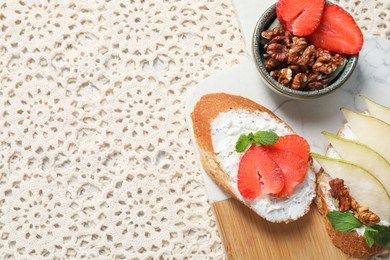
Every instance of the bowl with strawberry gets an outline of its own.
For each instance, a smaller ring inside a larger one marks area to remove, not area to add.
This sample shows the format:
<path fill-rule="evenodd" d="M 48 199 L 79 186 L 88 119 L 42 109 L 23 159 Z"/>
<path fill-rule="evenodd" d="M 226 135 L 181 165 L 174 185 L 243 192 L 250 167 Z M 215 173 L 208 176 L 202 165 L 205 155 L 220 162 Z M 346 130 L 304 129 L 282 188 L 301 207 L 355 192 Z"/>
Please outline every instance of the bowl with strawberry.
<path fill-rule="evenodd" d="M 253 36 L 252 49 L 256 65 L 266 85 L 276 92 L 295 99 L 304 99 L 317 98 L 333 92 L 344 84 L 353 72 L 357 64 L 359 53 L 362 48 L 364 40 L 362 32 L 352 16 L 341 7 L 324 0 L 281 0 L 267 9 L 256 24 Z"/>

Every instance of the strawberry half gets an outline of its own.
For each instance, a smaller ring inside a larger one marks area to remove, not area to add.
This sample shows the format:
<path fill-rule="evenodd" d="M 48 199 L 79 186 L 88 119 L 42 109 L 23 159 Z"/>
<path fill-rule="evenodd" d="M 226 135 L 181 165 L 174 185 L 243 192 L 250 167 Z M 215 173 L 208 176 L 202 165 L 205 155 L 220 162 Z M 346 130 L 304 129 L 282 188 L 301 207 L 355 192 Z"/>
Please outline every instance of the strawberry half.
<path fill-rule="evenodd" d="M 310 147 L 305 139 L 297 135 L 293 134 L 294 135 L 287 135 L 279 137 L 278 141 L 274 144 L 269 146 L 264 146 L 265 151 L 268 156 L 280 167 L 283 173 L 285 181 L 285 184 L 282 190 L 278 193 L 272 196 L 279 197 L 285 197 L 291 195 L 299 184 L 302 183 L 306 175 L 307 169 L 307 164 L 309 157 Z"/>
<path fill-rule="evenodd" d="M 238 190 L 243 197 L 247 199 L 254 199 L 264 194 L 275 194 L 280 192 L 284 186 L 284 177 L 281 169 L 266 153 L 262 146 L 252 145 L 243 156 L 239 164 L 238 175 Z"/>
<path fill-rule="evenodd" d="M 269 150 L 275 150 L 275 152 L 285 151 L 289 151 L 297 155 L 303 159 L 303 160 L 307 161 L 309 157 L 310 147 L 306 140 L 300 136 L 295 134 L 292 134 L 288 135 L 280 136 L 277 142 L 272 145 L 266 147 L 268 151 Z"/>
<path fill-rule="evenodd" d="M 306 36 L 314 32 L 320 24 L 322 14 L 324 8 L 325 0 L 279 0 L 276 6 L 276 11 L 278 20 L 280 21 L 284 29 L 290 31 L 293 35 L 300 36 Z"/>
<path fill-rule="evenodd" d="M 273 196 L 278 197 L 285 197 L 291 195 L 294 191 L 296 187 L 303 181 L 306 175 L 307 167 L 307 160 L 305 160 L 296 154 L 290 151 L 278 151 L 270 149 L 266 151 L 267 155 L 281 168 L 285 180 L 285 184 L 283 188 L 280 192 L 276 194 L 272 194 Z"/>
<path fill-rule="evenodd" d="M 334 4 L 329 4 L 325 6 L 320 25 L 312 34 L 308 36 L 308 39 L 315 47 L 324 49 L 332 52 L 348 54 L 357 54 L 362 48 L 364 40 L 362 32 L 351 15 L 339 6 Z"/>

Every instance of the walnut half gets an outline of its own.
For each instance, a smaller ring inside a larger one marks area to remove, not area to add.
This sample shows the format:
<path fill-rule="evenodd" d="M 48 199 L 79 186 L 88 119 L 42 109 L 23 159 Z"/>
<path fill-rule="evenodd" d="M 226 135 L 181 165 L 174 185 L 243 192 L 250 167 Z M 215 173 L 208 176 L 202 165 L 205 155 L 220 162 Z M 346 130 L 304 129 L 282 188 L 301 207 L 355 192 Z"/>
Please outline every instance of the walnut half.
<path fill-rule="evenodd" d="M 328 181 L 331 188 L 330 192 L 333 198 L 337 199 L 339 202 L 339 210 L 343 212 L 346 211 L 351 210 L 356 216 L 363 224 L 375 224 L 380 222 L 380 218 L 376 214 L 369 210 L 368 206 L 361 206 L 354 198 L 350 196 L 348 188 L 344 184 L 344 180 L 337 178 Z"/>
<path fill-rule="evenodd" d="M 371 211 L 369 209 L 367 206 L 363 206 L 359 205 L 359 203 L 352 198 L 352 209 L 355 214 L 362 223 L 367 224 L 375 224 L 380 222 L 380 217 Z"/>
<path fill-rule="evenodd" d="M 339 210 L 343 212 L 350 210 L 352 205 L 351 197 L 347 188 L 344 184 L 344 180 L 337 178 L 336 178 L 329 181 L 329 184 L 331 188 L 330 192 L 333 198 L 337 199 L 339 202 Z"/>

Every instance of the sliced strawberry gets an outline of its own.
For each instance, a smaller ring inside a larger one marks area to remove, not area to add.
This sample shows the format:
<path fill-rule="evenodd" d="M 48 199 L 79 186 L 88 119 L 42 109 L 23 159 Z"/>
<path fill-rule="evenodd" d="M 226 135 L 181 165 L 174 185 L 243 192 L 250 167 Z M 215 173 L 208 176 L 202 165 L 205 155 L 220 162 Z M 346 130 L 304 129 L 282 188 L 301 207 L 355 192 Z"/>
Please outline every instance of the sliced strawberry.
<path fill-rule="evenodd" d="M 304 179 L 306 175 L 307 167 L 307 160 L 305 160 L 301 157 L 294 153 L 290 151 L 284 150 L 277 150 L 269 149 L 265 148 L 267 154 L 281 169 L 283 173 L 285 181 L 285 184 L 282 190 L 278 193 L 272 196 L 279 197 L 285 197 L 291 195 L 294 191 L 297 185 L 299 185 Z"/>
<path fill-rule="evenodd" d="M 287 135 L 279 137 L 278 141 L 274 144 L 269 146 L 264 146 L 266 153 L 273 161 L 277 163 L 282 170 L 285 179 L 285 183 L 284 187 L 281 192 L 272 195 L 278 197 L 285 197 L 291 195 L 294 191 L 297 185 L 303 182 L 306 175 L 307 169 L 307 163 L 309 156 L 310 147 L 305 139 L 297 135 L 293 134 L 294 135 Z"/>
<path fill-rule="evenodd" d="M 280 192 L 284 186 L 284 177 L 281 169 L 266 153 L 262 146 L 252 145 L 243 156 L 239 164 L 238 175 L 238 189 L 242 196 L 247 199 L 254 199 L 264 194 L 275 194 Z"/>
<path fill-rule="evenodd" d="M 273 149 L 271 150 L 284 151 L 289 151 L 294 153 L 301 157 L 303 160 L 307 161 L 309 157 L 310 147 L 306 140 L 300 136 L 295 134 L 291 134 L 291 135 L 280 136 L 277 142 L 274 144 L 266 147 L 268 150 Z"/>
<path fill-rule="evenodd" d="M 329 4 L 325 6 L 321 23 L 317 29 L 312 34 L 308 36 L 308 39 L 315 47 L 324 49 L 332 52 L 348 54 L 357 54 L 362 48 L 364 40 L 362 32 L 351 15 L 339 6 L 334 4 Z"/>
<path fill-rule="evenodd" d="M 293 35 L 300 36 L 306 36 L 312 33 L 316 30 L 320 23 L 322 14 L 324 8 L 325 0 L 279 0 L 276 7 L 277 17 L 281 23 L 284 29 L 290 31 Z"/>

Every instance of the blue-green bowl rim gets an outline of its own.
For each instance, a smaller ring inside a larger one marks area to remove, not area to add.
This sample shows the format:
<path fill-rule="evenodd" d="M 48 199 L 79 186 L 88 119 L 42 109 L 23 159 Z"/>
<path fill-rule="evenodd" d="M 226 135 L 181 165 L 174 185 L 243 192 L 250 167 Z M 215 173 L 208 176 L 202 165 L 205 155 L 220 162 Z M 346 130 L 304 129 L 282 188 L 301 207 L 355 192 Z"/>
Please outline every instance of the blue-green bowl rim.
<path fill-rule="evenodd" d="M 265 68 L 263 64 L 263 59 L 261 51 L 262 47 L 260 43 L 261 36 L 261 32 L 268 28 L 272 22 L 276 19 L 276 3 L 267 9 L 264 13 L 260 18 L 257 23 L 254 30 L 252 40 L 252 51 L 256 66 L 265 81 L 276 91 L 288 96 L 299 98 L 315 98 L 329 94 L 337 89 L 343 85 L 348 79 L 351 75 L 357 65 L 359 54 L 353 55 L 348 55 L 348 62 L 343 70 L 330 85 L 321 90 L 305 91 L 294 90 L 283 85 L 279 83 L 271 77 L 269 72 Z"/>

